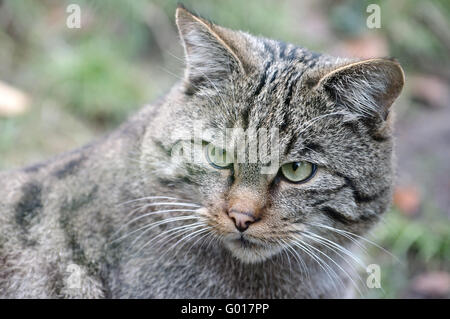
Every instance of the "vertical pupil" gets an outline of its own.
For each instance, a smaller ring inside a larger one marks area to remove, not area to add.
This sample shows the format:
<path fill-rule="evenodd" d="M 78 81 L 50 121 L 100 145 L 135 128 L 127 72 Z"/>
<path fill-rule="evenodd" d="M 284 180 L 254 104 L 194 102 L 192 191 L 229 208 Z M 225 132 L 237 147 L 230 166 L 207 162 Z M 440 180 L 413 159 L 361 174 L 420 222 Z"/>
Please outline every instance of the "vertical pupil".
<path fill-rule="evenodd" d="M 293 171 L 296 171 L 297 169 L 300 165 L 298 162 L 294 162 L 293 164 L 292 162 L 292 167 Z"/>
<path fill-rule="evenodd" d="M 220 163 L 225 163 L 226 161 L 226 154 L 225 150 L 215 147 L 213 147 L 210 152 L 211 152 L 211 158 L 213 158 L 215 162 Z"/>

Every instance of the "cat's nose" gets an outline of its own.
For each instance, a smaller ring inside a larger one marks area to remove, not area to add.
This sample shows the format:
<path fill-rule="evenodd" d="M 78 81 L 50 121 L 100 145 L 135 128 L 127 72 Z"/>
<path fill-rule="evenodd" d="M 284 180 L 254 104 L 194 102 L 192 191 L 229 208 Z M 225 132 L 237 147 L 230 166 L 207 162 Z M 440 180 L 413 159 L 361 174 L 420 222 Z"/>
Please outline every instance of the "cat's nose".
<path fill-rule="evenodd" d="M 233 220 L 236 227 L 240 232 L 243 232 L 248 229 L 249 226 L 256 221 L 256 217 L 252 211 L 241 211 L 233 209 L 229 209 L 228 216 Z"/>
<path fill-rule="evenodd" d="M 250 225 L 260 220 L 262 217 L 263 208 L 265 204 L 265 199 L 255 191 L 245 187 L 234 187 L 230 192 L 226 212 L 228 216 L 234 223 L 237 230 L 243 232 L 247 230 Z"/>

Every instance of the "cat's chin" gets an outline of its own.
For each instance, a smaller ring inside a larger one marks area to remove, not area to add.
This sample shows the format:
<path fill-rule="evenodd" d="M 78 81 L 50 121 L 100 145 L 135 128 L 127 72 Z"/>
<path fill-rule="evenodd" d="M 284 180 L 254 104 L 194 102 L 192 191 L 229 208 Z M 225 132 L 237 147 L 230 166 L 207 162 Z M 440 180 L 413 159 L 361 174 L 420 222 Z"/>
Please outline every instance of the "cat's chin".
<path fill-rule="evenodd" d="M 228 238 L 223 241 L 224 245 L 231 253 L 234 257 L 245 263 L 249 263 L 249 264 L 262 262 L 270 258 L 279 253 L 283 249 L 280 247 L 276 247 L 264 245 L 245 238 L 236 236 L 237 237 Z"/>

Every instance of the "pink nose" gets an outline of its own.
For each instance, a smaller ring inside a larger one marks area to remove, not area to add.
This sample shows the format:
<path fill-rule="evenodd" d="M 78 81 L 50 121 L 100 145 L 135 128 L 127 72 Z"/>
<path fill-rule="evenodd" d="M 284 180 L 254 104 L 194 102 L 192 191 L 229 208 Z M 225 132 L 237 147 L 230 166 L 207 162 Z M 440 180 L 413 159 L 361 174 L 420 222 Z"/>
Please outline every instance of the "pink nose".
<path fill-rule="evenodd" d="M 230 209 L 232 210 L 229 210 L 228 215 L 234 222 L 237 229 L 241 232 L 243 232 L 248 229 L 249 226 L 256 221 L 256 217 L 254 216 L 253 212 L 249 211 L 239 211 L 234 209 Z"/>

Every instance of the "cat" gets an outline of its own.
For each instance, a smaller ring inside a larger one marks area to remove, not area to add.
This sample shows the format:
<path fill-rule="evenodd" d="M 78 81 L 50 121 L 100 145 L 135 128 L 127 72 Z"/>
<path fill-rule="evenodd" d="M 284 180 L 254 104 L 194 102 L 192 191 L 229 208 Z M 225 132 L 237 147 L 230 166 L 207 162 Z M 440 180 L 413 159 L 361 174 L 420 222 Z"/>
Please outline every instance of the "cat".
<path fill-rule="evenodd" d="M 0 174 L 0 295 L 4 298 L 339 298 L 350 295 L 358 289 L 359 279 L 354 270 L 363 265 L 356 252 L 368 230 L 374 226 L 390 204 L 393 175 L 392 104 L 402 90 L 405 76 L 398 62 L 386 58 L 344 59 L 316 53 L 297 46 L 224 28 L 192 13 L 180 5 L 176 11 L 176 22 L 186 58 L 185 75 L 166 96 L 144 108 L 116 130 L 98 141 L 45 162 Z M 250 148 L 258 141 L 250 136 L 251 130 L 261 137 L 257 151 L 266 147 L 270 160 L 257 156 L 250 162 Z M 246 134 L 223 138 L 230 127 Z M 238 160 L 235 150 L 243 146 L 244 160 Z"/>

